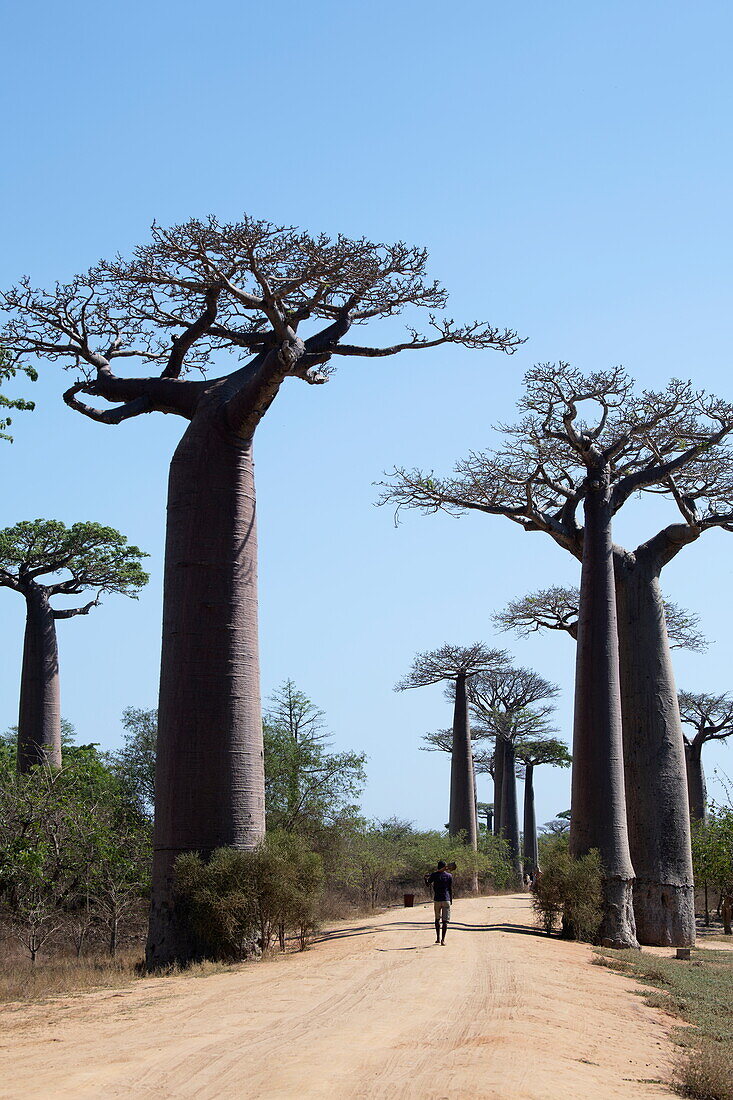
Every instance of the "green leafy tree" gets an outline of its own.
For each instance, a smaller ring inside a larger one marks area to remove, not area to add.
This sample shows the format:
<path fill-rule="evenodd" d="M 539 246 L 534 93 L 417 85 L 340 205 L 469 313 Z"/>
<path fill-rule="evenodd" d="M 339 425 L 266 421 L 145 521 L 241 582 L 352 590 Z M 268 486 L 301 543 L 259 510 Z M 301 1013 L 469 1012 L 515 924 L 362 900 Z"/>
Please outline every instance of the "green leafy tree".
<path fill-rule="evenodd" d="M 710 923 L 708 890 L 711 889 L 724 898 L 733 895 L 733 807 L 711 805 L 706 821 L 694 821 L 692 827 L 692 848 L 696 882 L 704 886 L 706 903 L 705 908 L 706 924 Z"/>
<path fill-rule="evenodd" d="M 79 954 L 92 922 L 106 924 L 109 894 L 135 882 L 122 909 L 118 906 L 117 921 L 109 948 L 115 948 L 120 918 L 144 892 L 149 869 L 150 830 L 105 756 L 92 745 L 72 747 L 63 768 L 38 767 L 33 774 L 18 773 L 9 751 L 0 752 L 0 904 L 4 919 L 35 962 L 38 951 L 63 927 L 70 925 Z"/>
<path fill-rule="evenodd" d="M 351 751 L 335 752 L 330 750 L 331 737 L 326 730 L 322 711 L 288 679 L 272 695 L 263 722 L 265 761 L 265 788 L 268 831 L 281 830 L 305 834 L 313 837 L 326 826 L 332 826 L 351 809 L 364 788 L 366 754 Z"/>
<path fill-rule="evenodd" d="M 135 598 L 149 579 L 140 563 L 146 555 L 115 529 L 90 522 L 80 522 L 68 527 L 60 521 L 39 519 L 20 523 L 0 531 L 0 586 L 13 590 L 25 599 L 26 621 L 23 652 L 18 730 L 18 769 L 24 773 L 39 764 L 61 767 L 61 727 L 58 647 L 56 621 L 90 613 L 105 593 L 116 593 Z M 84 604 L 70 607 L 52 606 L 53 598 L 77 597 L 91 591 L 94 597 Z"/>
<path fill-rule="evenodd" d="M 124 729 L 123 746 L 113 757 L 115 767 L 128 785 L 141 808 L 147 813 L 151 813 L 154 805 L 155 787 L 155 773 L 157 734 L 157 712 L 156 708 L 144 709 L 129 706 L 123 711 L 122 724 Z"/>

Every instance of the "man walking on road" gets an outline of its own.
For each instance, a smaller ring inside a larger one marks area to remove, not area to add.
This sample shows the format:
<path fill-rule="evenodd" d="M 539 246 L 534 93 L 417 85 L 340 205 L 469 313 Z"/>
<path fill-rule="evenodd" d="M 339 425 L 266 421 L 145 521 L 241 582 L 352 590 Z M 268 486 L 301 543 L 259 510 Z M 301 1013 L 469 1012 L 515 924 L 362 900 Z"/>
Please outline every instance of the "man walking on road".
<path fill-rule="evenodd" d="M 436 938 L 436 943 L 444 946 L 447 927 L 450 917 L 450 911 L 453 898 L 453 877 L 447 870 L 445 861 L 440 860 L 437 865 L 437 870 L 426 876 L 425 882 L 428 886 L 432 885 L 434 898 L 434 907 Z"/>

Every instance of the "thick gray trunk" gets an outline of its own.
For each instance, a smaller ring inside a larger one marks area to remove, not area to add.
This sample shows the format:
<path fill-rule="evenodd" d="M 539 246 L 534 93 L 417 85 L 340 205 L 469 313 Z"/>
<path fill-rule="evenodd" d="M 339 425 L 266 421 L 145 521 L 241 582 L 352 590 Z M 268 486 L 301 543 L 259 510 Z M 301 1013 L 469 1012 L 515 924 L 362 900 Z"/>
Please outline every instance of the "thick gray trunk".
<path fill-rule="evenodd" d="M 23 774 L 35 766 L 43 764 L 61 768 L 61 728 L 58 651 L 55 620 L 48 596 L 41 586 L 30 580 L 22 589 L 27 608 L 22 665 L 18 730 L 17 760 L 18 770 Z"/>
<path fill-rule="evenodd" d="M 531 874 L 535 871 L 538 865 L 538 852 L 533 777 L 534 765 L 528 763 L 525 767 L 524 794 L 523 839 L 524 871 Z"/>
<path fill-rule="evenodd" d="M 503 836 L 502 829 L 503 825 L 502 810 L 504 770 L 504 742 L 503 738 L 498 737 L 495 739 L 494 764 L 494 834 L 498 836 Z"/>
<path fill-rule="evenodd" d="M 503 757 L 503 767 L 504 775 L 502 787 L 502 793 L 503 835 L 507 842 L 508 852 L 513 877 L 512 888 L 517 889 L 521 888 L 523 881 L 518 819 L 515 748 L 513 742 L 507 739 L 504 744 Z"/>
<path fill-rule="evenodd" d="M 643 554 L 617 559 L 616 590 L 618 609 L 626 803 L 630 854 L 635 873 L 634 906 L 637 939 L 644 945 L 684 947 L 695 943 L 694 892 L 684 743 L 666 628 L 664 606 L 656 567 Z"/>
<path fill-rule="evenodd" d="M 689 806 L 689 813 L 691 822 L 705 822 L 707 818 L 707 798 L 704 771 L 701 756 L 702 744 L 693 745 L 685 745 L 685 751 Z"/>
<path fill-rule="evenodd" d="M 252 447 L 226 428 L 217 410 L 208 405 L 197 412 L 175 452 L 170 468 L 164 592 L 164 611 L 157 756 L 153 878 L 147 958 L 149 968 L 188 962 L 200 953 L 174 895 L 173 866 L 179 853 L 197 851 L 207 858 L 216 847 L 254 848 L 264 835 L 264 784 L 257 627 L 257 557 Z"/>
<path fill-rule="evenodd" d="M 626 823 L 616 607 L 611 532 L 610 477 L 606 467 L 589 472 L 590 487 L 584 502 L 585 517 L 576 667 L 570 851 L 577 858 L 597 848 L 603 865 L 604 913 L 598 936 L 605 945 L 616 947 L 637 947 L 632 899 L 634 872 L 630 856 Z"/>
<path fill-rule="evenodd" d="M 474 773 L 466 690 L 466 674 L 459 674 L 456 679 L 451 766 L 450 804 L 449 819 L 449 832 L 451 836 L 463 832 L 466 845 L 476 850 L 478 833 L 474 792 Z"/>

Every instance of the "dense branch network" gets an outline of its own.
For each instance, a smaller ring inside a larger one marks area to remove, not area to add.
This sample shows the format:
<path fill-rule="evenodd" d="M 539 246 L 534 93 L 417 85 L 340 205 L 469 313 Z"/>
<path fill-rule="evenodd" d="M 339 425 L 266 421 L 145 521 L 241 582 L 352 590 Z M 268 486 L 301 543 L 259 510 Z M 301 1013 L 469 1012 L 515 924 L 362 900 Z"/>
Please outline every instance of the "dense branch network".
<path fill-rule="evenodd" d="M 87 272 L 49 290 L 35 288 L 27 278 L 0 297 L 9 317 L 0 337 L 16 365 L 29 356 L 59 361 L 77 373 L 77 381 L 66 391 L 65 400 L 72 409 L 99 422 L 113 424 L 154 411 L 192 418 L 204 393 L 220 382 L 228 426 L 245 437 L 252 433 L 286 377 L 297 377 L 315 385 L 327 380 L 333 356 L 385 356 L 449 344 L 513 352 L 523 342 L 514 331 L 477 321 L 460 325 L 443 314 L 448 295 L 440 284 L 426 277 L 426 250 L 399 243 L 388 245 L 338 235 L 335 239 L 249 218 L 230 225 L 211 217 L 166 228 L 154 224 L 150 242 L 135 249 L 131 257 L 102 261 Z M 380 347 L 342 343 L 352 327 L 395 316 L 407 309 L 428 313 L 426 332 L 409 326 L 405 338 Z M 244 365 L 228 374 L 203 381 L 223 350 L 245 359 Z M 122 359 L 137 365 L 148 376 L 120 377 L 115 370 Z M 100 399 L 113 407 L 104 409 L 84 397 Z"/>
<path fill-rule="evenodd" d="M 577 587 L 553 586 L 546 589 L 536 591 L 509 603 L 505 608 L 493 615 L 494 625 L 501 631 L 515 630 L 519 636 L 525 637 L 538 631 L 549 630 L 565 632 L 577 640 L 579 601 L 581 596 Z M 709 645 L 699 628 L 699 616 L 666 599 L 664 605 L 667 632 L 671 648 L 681 648 L 695 652 L 704 652 Z"/>
<path fill-rule="evenodd" d="M 527 374 L 520 408 L 525 414 L 517 424 L 500 426 L 506 443 L 498 451 L 473 451 L 455 466 L 453 477 L 440 478 L 416 469 L 397 468 L 383 485 L 380 503 L 413 508 L 427 514 L 441 510 L 457 515 L 469 510 L 504 516 L 527 531 L 543 530 L 580 560 L 583 534 L 577 511 L 594 481 L 594 469 L 609 468 L 612 512 L 617 512 L 633 493 L 644 492 L 663 493 L 674 500 L 682 520 L 660 531 L 646 546 L 667 561 L 685 544 L 710 527 L 730 528 L 733 521 L 733 453 L 728 440 L 733 427 L 733 406 L 682 381 L 672 380 L 664 390 L 635 393 L 631 379 L 619 368 L 585 375 L 563 363 L 539 365 Z"/>

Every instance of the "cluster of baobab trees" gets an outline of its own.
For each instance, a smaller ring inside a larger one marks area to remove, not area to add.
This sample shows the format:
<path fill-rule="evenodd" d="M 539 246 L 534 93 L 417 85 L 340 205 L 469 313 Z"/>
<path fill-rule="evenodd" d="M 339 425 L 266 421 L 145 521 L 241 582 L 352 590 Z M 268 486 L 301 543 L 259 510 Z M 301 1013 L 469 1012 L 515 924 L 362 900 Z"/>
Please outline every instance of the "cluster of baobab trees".
<path fill-rule="evenodd" d="M 515 331 L 477 322 L 458 325 L 445 316 L 446 291 L 426 275 L 427 254 L 418 247 L 312 234 L 250 218 L 227 225 L 212 217 L 166 228 L 154 224 L 149 242 L 44 290 L 24 278 L 0 297 L 7 315 L 0 340 L 13 365 L 59 363 L 75 376 L 62 398 L 70 410 L 109 427 L 155 412 L 180 417 L 185 425 L 170 464 L 156 782 L 153 884 L 147 956 L 150 967 L 191 959 L 198 948 L 175 896 L 175 859 L 184 852 L 256 846 L 264 834 L 264 786 L 257 633 L 257 555 L 253 439 L 259 425 L 287 379 L 322 385 L 340 358 L 389 356 L 447 345 L 512 353 L 523 342 Z M 574 853 L 599 848 L 605 870 L 604 940 L 635 945 L 638 926 L 650 942 L 690 942 L 692 895 L 684 750 L 669 657 L 659 576 L 664 565 L 705 531 L 731 522 L 730 468 L 725 440 L 733 425 L 733 408 L 675 381 L 659 393 L 637 394 L 621 370 L 584 376 L 562 364 L 530 371 L 519 424 L 509 429 L 500 454 L 472 453 L 447 481 L 399 470 L 385 496 L 405 506 L 478 510 L 508 517 L 529 531 L 543 531 L 581 563 L 571 837 Z M 636 492 L 664 492 L 677 509 L 679 519 L 631 552 L 612 544 L 613 515 Z M 347 341 L 353 330 L 406 313 L 409 324 L 404 340 L 382 345 Z M 458 815 L 474 798 L 463 777 L 450 797 Z M 488 669 L 470 666 L 453 670 L 456 687 Z M 462 689 L 456 691 L 456 714 L 470 752 Z M 425 333 L 414 318 L 428 317 Z"/>
<path fill-rule="evenodd" d="M 526 374 L 520 421 L 503 429 L 504 445 L 491 452 L 472 452 L 443 480 L 416 470 L 398 469 L 384 488 L 383 501 L 429 513 L 442 509 L 461 514 L 469 509 L 509 519 L 529 532 L 543 532 L 580 562 L 580 585 L 575 610 L 558 604 L 559 625 L 577 638 L 570 845 L 576 857 L 597 848 L 604 868 L 604 917 L 599 937 L 610 945 L 664 944 L 685 945 L 695 941 L 694 902 L 685 747 L 672 666 L 660 576 L 665 565 L 712 528 L 730 529 L 733 519 L 733 454 L 728 443 L 733 426 L 733 405 L 676 379 L 659 391 L 638 390 L 621 368 L 586 375 L 562 363 L 540 365 Z M 613 541 L 613 518 L 633 495 L 662 494 L 674 511 L 673 521 L 630 551 Z"/>
<path fill-rule="evenodd" d="M 534 769 L 544 763 L 567 768 L 572 760 L 564 743 L 553 736 L 550 717 L 559 688 L 530 669 L 513 666 L 506 652 L 488 648 L 480 642 L 467 647 L 445 645 L 438 650 L 417 654 L 409 673 L 395 686 L 398 691 L 445 682 L 448 696 L 454 707 L 452 729 L 430 732 L 423 737 L 428 748 L 450 753 L 451 759 L 448 831 L 453 836 L 462 836 L 466 844 L 476 850 L 478 837 L 477 773 L 490 773 L 494 784 L 492 832 L 506 841 L 515 887 L 521 886 L 524 874 L 537 870 L 537 834 L 534 801 Z M 516 783 L 518 767 L 522 768 L 524 783 L 524 809 L 521 847 Z M 491 741 L 493 750 L 475 750 L 474 745 Z"/>

